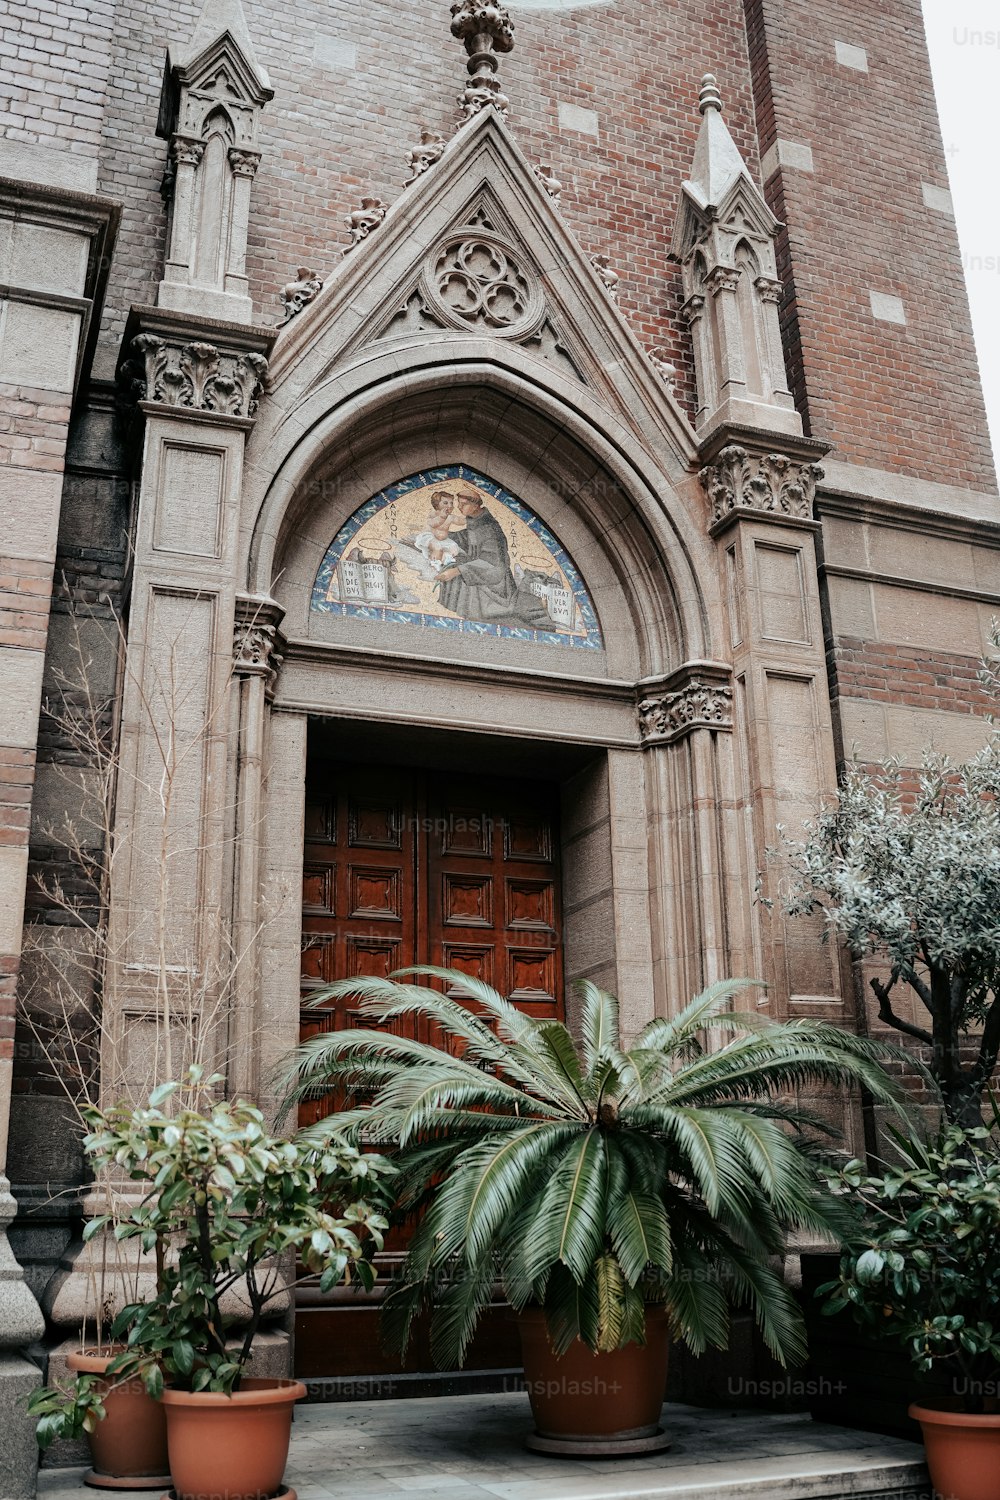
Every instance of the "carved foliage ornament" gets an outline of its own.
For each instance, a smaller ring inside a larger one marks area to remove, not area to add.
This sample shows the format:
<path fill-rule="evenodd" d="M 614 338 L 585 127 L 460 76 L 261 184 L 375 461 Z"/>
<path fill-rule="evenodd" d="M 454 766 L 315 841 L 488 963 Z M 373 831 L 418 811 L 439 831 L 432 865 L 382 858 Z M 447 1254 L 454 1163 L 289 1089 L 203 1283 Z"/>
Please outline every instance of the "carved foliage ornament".
<path fill-rule="evenodd" d="M 712 523 L 718 523 L 737 509 L 781 515 L 802 520 L 811 519 L 817 483 L 823 478 L 823 470 L 819 464 L 802 462 L 781 454 L 755 455 L 735 443 L 723 449 L 713 463 L 701 471 L 700 478 L 712 505 Z"/>
<path fill-rule="evenodd" d="M 322 289 L 324 280 L 313 270 L 306 267 L 299 267 L 296 280 L 285 285 L 281 293 L 284 310 L 283 324 L 288 322 L 308 304 L 313 301 Z"/>
<path fill-rule="evenodd" d="M 497 74 L 498 66 L 497 55 L 511 52 L 514 42 L 514 28 L 507 11 L 493 0 L 453 0 L 451 30 L 453 35 L 464 43 L 468 56 L 469 80 L 459 101 L 465 120 L 471 119 L 487 106 L 493 106 L 506 118 L 509 102 L 502 90 Z"/>
<path fill-rule="evenodd" d="M 384 220 L 387 210 L 381 198 L 370 196 L 362 199 L 361 207 L 348 215 L 345 221 L 349 230 L 351 242 L 342 253 L 346 254 L 368 236 Z"/>
<path fill-rule="evenodd" d="M 259 352 L 226 352 L 207 342 L 172 343 L 154 334 L 144 333 L 133 339 L 131 347 L 136 358 L 128 361 L 122 366 L 119 378 L 136 399 L 244 418 L 254 418 L 267 372 L 267 361 Z"/>
<path fill-rule="evenodd" d="M 641 699 L 637 705 L 642 745 L 671 742 L 698 728 L 728 731 L 732 729 L 732 688 L 695 674 L 678 690 L 651 694 Z"/>
<path fill-rule="evenodd" d="M 408 186 L 438 161 L 445 150 L 446 142 L 445 137 L 422 125 L 419 144 L 408 151 L 408 161 L 411 175 L 406 179 L 404 186 Z"/>

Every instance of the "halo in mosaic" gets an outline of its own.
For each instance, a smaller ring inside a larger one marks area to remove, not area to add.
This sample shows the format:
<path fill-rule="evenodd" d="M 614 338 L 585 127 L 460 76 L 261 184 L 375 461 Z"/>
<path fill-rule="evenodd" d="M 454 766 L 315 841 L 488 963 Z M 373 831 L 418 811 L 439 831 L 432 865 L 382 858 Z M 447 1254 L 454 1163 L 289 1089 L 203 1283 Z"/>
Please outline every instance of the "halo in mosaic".
<path fill-rule="evenodd" d="M 597 614 L 582 578 L 564 548 L 531 510 L 503 487 L 465 464 L 429 469 L 399 481 L 366 500 L 344 524 L 324 556 L 312 591 L 311 610 L 331 615 L 563 647 L 604 650 Z"/>

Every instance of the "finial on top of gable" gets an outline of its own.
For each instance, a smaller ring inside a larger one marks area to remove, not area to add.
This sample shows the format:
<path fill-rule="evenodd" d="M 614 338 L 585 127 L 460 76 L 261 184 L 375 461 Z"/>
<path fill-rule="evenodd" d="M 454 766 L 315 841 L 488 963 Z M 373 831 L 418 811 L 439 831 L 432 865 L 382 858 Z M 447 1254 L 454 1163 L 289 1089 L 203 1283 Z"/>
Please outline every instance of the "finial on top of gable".
<path fill-rule="evenodd" d="M 801 422 L 788 389 L 778 315 L 782 287 L 777 277 L 775 239 L 781 227 L 750 173 L 722 114 L 722 98 L 715 75 L 707 72 L 700 81 L 699 108 L 702 117 L 690 177 L 682 183 L 680 204 L 669 255 L 681 264 L 685 300 L 682 310 L 691 327 L 698 394 L 697 431 L 705 434 L 726 423 L 746 424 L 787 434 L 801 433 Z"/>
<path fill-rule="evenodd" d="M 206 0 L 189 43 L 168 50 L 156 133 L 171 142 L 161 190 L 168 203 L 167 255 L 157 297 L 158 306 L 240 322 L 252 322 L 253 312 L 245 266 L 252 181 L 260 160 L 259 123 L 261 112 L 273 94 L 266 71 L 256 58 L 241 0 Z"/>
<path fill-rule="evenodd" d="M 464 43 L 468 56 L 467 67 L 470 77 L 459 100 L 465 119 L 469 119 L 491 104 L 506 119 L 509 101 L 502 91 L 498 75 L 498 54 L 510 53 L 514 44 L 514 26 L 506 9 L 494 0 L 454 0 L 451 9 L 451 32 Z"/>

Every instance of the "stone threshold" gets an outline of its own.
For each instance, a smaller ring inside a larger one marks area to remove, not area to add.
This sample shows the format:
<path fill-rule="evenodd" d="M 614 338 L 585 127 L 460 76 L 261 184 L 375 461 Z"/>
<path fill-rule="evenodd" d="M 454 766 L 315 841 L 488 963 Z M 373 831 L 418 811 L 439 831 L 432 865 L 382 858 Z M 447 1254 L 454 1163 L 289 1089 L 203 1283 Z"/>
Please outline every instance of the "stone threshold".
<path fill-rule="evenodd" d="M 472 1500 L 714 1500 L 933 1500 L 920 1446 L 905 1441 L 814 1423 L 804 1414 L 702 1409 L 673 1403 L 664 1407 L 661 1422 L 673 1441 L 665 1454 L 629 1459 L 566 1459 L 530 1453 L 522 1444 L 531 1422 L 527 1399 L 521 1392 L 301 1405 L 297 1411 L 286 1478 L 301 1500 Z M 41 1472 L 38 1493 L 45 1500 L 84 1500 L 82 1470 L 48 1469 Z"/>

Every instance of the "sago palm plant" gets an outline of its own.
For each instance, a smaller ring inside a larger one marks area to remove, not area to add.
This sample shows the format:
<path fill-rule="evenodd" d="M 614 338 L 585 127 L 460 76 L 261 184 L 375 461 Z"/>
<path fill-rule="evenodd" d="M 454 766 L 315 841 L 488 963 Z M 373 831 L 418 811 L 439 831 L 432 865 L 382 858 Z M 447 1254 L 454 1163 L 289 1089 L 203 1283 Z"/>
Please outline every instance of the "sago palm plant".
<path fill-rule="evenodd" d="M 561 1354 L 578 1336 L 595 1352 L 643 1341 L 646 1304 L 666 1304 L 674 1333 L 695 1351 L 726 1346 L 730 1306 L 750 1305 L 768 1346 L 783 1364 L 805 1357 L 804 1332 L 796 1303 L 772 1263 L 793 1229 L 835 1234 L 843 1225 L 837 1202 L 825 1188 L 818 1147 L 828 1127 L 787 1099 L 805 1084 L 864 1085 L 879 1102 L 895 1101 L 895 1088 L 878 1063 L 887 1050 L 828 1025 L 802 1020 L 775 1024 L 724 1008 L 749 981 L 715 983 L 673 1018 L 652 1020 L 629 1049 L 622 1047 L 617 1002 L 588 981 L 581 983 L 582 1017 L 578 1043 L 561 1021 L 532 1019 L 488 986 L 462 973 L 427 966 L 405 972 L 437 977 L 470 1002 L 396 978 L 343 980 L 314 994 L 312 1006 L 353 996 L 373 1024 L 418 1017 L 431 1023 L 449 1051 L 382 1029 L 349 1029 L 313 1036 L 297 1050 L 285 1076 L 286 1108 L 318 1089 L 333 1089 L 342 1102 L 365 1100 L 310 1127 L 316 1138 L 339 1133 L 394 1150 L 399 1212 L 416 1220 L 404 1267 L 385 1300 L 389 1343 L 405 1350 L 414 1315 L 432 1305 L 432 1353 L 441 1367 L 459 1366 L 497 1279 L 513 1307 L 544 1306 L 553 1348 Z M 703 1040 L 711 1032 L 729 1034 L 714 1051 Z"/>

